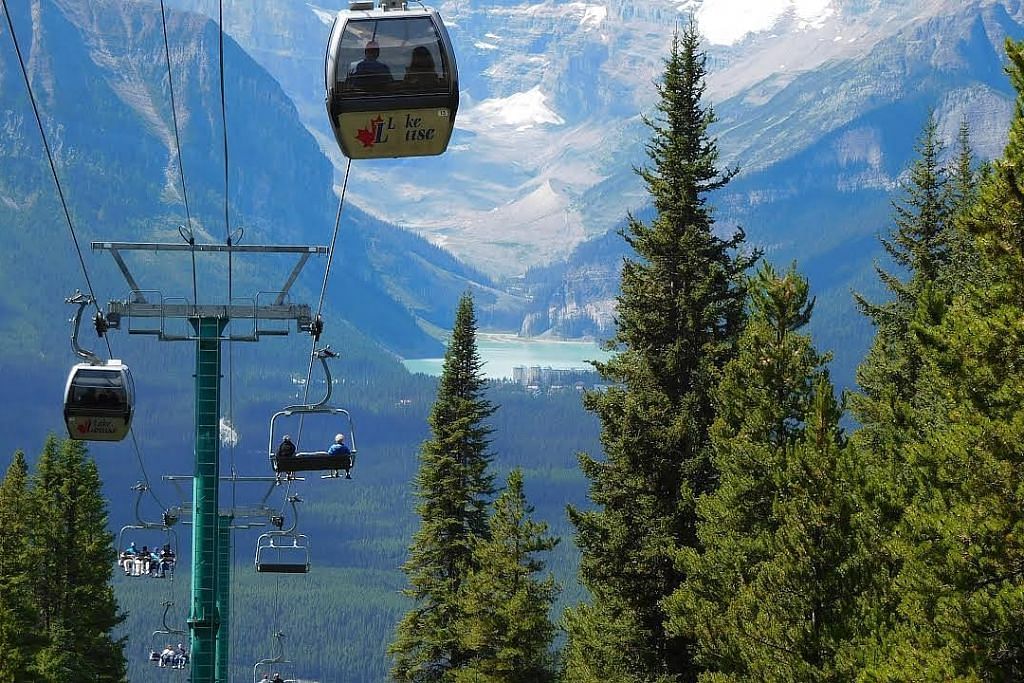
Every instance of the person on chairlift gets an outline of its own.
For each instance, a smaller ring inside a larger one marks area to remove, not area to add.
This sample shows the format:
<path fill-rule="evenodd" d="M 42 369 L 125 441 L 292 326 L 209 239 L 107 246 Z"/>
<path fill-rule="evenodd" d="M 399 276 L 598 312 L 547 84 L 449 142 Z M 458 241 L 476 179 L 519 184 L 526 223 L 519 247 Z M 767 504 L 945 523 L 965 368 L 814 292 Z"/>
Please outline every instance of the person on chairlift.
<path fill-rule="evenodd" d="M 327 451 L 328 456 L 338 457 L 341 462 L 341 467 L 338 469 L 344 469 L 346 473 L 346 478 L 351 479 L 350 469 L 351 465 L 350 449 L 344 442 L 345 438 L 344 434 L 340 433 L 335 435 L 334 442 Z"/>
<path fill-rule="evenodd" d="M 350 450 L 344 442 L 345 438 L 343 433 L 337 433 L 334 438 L 334 444 L 330 446 L 327 452 L 327 456 L 337 456 L 350 453 Z"/>
<path fill-rule="evenodd" d="M 282 440 L 282 441 L 277 450 L 276 455 L 277 459 L 284 459 L 295 456 L 296 449 L 289 435 L 285 435 Z"/>

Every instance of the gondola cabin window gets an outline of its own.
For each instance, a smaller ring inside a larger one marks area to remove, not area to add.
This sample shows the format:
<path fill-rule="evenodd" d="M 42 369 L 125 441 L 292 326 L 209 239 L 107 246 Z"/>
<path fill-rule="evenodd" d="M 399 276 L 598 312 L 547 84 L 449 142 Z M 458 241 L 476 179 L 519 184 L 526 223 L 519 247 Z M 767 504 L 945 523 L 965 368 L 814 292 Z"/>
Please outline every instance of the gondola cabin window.
<path fill-rule="evenodd" d="M 387 95 L 412 95 L 442 94 L 448 92 L 450 72 L 440 35 L 429 16 L 417 17 L 405 17 L 400 20 L 386 19 L 352 20 L 347 23 L 341 41 L 336 74 L 338 91 L 342 96 L 364 97 L 368 94 Z"/>
<path fill-rule="evenodd" d="M 114 410 L 124 410 L 127 405 L 127 393 L 124 386 L 121 373 L 117 371 L 97 369 L 86 369 L 77 371 L 72 380 L 71 393 L 69 404 L 74 407 L 107 409 Z"/>

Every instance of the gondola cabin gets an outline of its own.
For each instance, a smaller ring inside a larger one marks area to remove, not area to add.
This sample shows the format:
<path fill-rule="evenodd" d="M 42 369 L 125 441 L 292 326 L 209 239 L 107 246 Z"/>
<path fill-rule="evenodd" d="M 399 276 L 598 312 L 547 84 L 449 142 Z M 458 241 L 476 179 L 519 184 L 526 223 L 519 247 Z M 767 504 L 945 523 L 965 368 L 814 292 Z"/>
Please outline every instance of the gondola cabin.
<path fill-rule="evenodd" d="M 379 8 L 368 0 L 350 3 L 350 9 L 339 12 L 334 23 L 325 60 L 326 104 L 332 128 L 343 154 L 352 159 L 385 158 L 439 155 L 446 151 L 453 130 L 459 99 L 457 67 L 450 39 L 438 12 L 429 7 L 410 7 L 402 0 L 383 0 Z"/>
<path fill-rule="evenodd" d="M 69 438 L 77 440 L 100 441 L 119 441 L 125 438 L 130 429 L 134 405 L 134 386 L 129 368 L 117 359 L 97 364 L 82 363 L 75 365 L 68 376 L 64 400 L 64 416 Z"/>

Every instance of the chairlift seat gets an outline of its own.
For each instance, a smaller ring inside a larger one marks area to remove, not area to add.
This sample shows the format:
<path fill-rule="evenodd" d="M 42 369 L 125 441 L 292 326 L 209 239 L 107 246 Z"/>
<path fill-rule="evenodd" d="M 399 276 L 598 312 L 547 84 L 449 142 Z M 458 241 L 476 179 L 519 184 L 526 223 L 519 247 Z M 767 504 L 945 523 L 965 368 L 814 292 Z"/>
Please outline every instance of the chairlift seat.
<path fill-rule="evenodd" d="M 298 574 L 308 573 L 310 570 L 310 565 L 307 563 L 293 563 L 271 562 L 256 562 L 256 571 L 263 573 L 275 573 Z"/>
<path fill-rule="evenodd" d="M 304 574 L 310 572 L 310 559 L 307 536 L 283 532 L 267 532 L 258 538 L 254 564 L 257 572 L 264 573 Z"/>
<path fill-rule="evenodd" d="M 273 457 L 275 472 L 284 473 L 330 470 L 343 470 L 347 472 L 354 466 L 354 453 L 340 454 L 332 456 L 322 452 L 301 452 L 291 457 L 283 458 Z"/>

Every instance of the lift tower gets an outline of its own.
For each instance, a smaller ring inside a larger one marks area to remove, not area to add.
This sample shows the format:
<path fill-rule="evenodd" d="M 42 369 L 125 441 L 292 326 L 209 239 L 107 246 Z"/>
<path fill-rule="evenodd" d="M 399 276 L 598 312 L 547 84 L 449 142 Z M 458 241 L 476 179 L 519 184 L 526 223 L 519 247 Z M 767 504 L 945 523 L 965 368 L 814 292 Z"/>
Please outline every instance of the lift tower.
<path fill-rule="evenodd" d="M 221 551 L 229 542 L 227 536 L 230 514 L 222 516 L 219 510 L 220 455 L 219 450 L 221 347 L 223 341 L 257 342 L 261 336 L 289 334 L 288 323 L 295 321 L 297 331 L 306 331 L 319 338 L 322 322 L 313 319 L 309 305 L 288 303 L 288 292 L 311 255 L 328 253 L 327 246 L 246 246 L 109 242 L 92 242 L 93 249 L 110 252 L 130 287 L 129 299 L 109 302 L 106 318 L 110 328 L 120 329 L 125 324 L 130 334 L 152 334 L 162 341 L 186 341 L 195 343 L 195 362 L 193 512 L 190 610 L 188 622 L 190 633 L 190 682 L 195 683 L 227 683 L 229 679 L 229 626 L 226 608 L 230 571 L 229 554 Z M 234 298 L 226 304 L 201 304 L 181 298 L 164 298 L 159 290 L 141 290 L 121 255 L 126 251 L 250 254 L 296 254 L 298 259 L 280 290 L 258 292 L 254 298 Z"/>

